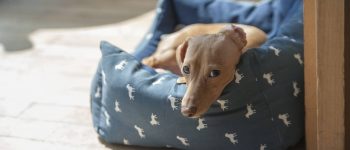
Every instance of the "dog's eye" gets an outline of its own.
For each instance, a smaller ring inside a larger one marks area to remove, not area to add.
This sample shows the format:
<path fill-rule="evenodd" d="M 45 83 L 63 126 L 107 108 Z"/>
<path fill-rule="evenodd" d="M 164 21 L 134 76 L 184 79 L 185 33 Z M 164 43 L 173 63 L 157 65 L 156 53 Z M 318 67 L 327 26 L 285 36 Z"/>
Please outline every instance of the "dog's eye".
<path fill-rule="evenodd" d="M 183 73 L 188 74 L 190 74 L 190 68 L 188 66 L 184 66 L 182 69 Z"/>
<path fill-rule="evenodd" d="M 212 70 L 209 75 L 209 77 L 216 77 L 220 75 L 220 70 Z"/>

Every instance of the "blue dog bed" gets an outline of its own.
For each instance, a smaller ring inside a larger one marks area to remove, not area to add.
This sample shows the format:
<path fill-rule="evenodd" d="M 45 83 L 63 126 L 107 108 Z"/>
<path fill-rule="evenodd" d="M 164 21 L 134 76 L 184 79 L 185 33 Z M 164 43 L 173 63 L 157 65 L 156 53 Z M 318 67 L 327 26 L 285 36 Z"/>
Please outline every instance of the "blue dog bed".
<path fill-rule="evenodd" d="M 297 143 L 302 137 L 304 133 L 303 68 L 303 34 L 302 1 L 295 0 L 283 1 L 288 3 L 289 7 L 284 7 L 280 1 L 265 1 L 259 4 L 249 4 L 235 3 L 223 0 L 186 1 L 182 0 L 175 1 L 165 0 L 159 2 L 157 16 L 149 35 L 141 43 L 133 56 L 107 42 L 101 42 L 102 57 L 99 64 L 91 86 L 91 108 L 94 128 L 101 138 L 110 143 L 117 143 L 133 145 L 159 147 L 171 147 L 179 149 L 196 149 L 200 150 L 229 149 L 251 150 L 256 149 L 285 149 Z M 180 111 L 181 100 L 186 90 L 186 85 L 175 83 L 178 77 L 170 73 L 160 74 L 138 62 L 144 57 L 150 55 L 159 41 L 159 37 L 163 34 L 171 32 L 175 24 L 190 24 L 197 22 L 236 22 L 255 25 L 269 33 L 270 38 L 263 46 L 249 50 L 241 56 L 241 60 L 237 67 L 236 79 L 226 86 L 220 97 L 201 118 L 195 119 L 183 117 Z M 280 8 L 262 13 L 255 12 L 260 9 L 272 7 Z M 251 19 L 252 13 L 265 16 L 265 19 Z M 246 18 L 239 18 L 240 12 L 244 13 Z M 194 10 L 198 13 L 189 13 Z"/>

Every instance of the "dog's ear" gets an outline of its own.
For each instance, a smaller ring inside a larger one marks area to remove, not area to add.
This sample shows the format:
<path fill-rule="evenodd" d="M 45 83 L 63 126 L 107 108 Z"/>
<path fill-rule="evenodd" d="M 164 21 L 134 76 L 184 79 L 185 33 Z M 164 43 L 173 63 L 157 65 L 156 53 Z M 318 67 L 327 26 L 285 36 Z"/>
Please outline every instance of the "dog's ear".
<path fill-rule="evenodd" d="M 242 28 L 238 26 L 232 24 L 224 27 L 220 32 L 224 34 L 230 38 L 237 46 L 240 50 L 244 48 L 247 44 L 246 34 Z"/>
<path fill-rule="evenodd" d="M 176 58 L 179 68 L 181 69 L 183 63 L 185 58 L 188 46 L 188 43 L 189 39 L 186 39 L 184 43 L 183 43 L 179 46 L 178 47 L 176 51 Z"/>

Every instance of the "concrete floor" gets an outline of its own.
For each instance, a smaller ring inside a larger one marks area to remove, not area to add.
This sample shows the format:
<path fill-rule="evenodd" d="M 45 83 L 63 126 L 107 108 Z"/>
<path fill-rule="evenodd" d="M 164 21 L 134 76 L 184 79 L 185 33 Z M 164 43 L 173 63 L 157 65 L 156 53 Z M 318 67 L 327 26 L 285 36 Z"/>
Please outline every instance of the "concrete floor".
<path fill-rule="evenodd" d="M 32 47 L 32 43 L 28 40 L 28 35 L 35 30 L 43 28 L 69 28 L 93 26 L 113 23 L 122 21 L 141 14 L 152 9 L 156 6 L 156 0 L 0 0 L 0 42 L 6 51 L 15 51 L 29 49 Z"/>

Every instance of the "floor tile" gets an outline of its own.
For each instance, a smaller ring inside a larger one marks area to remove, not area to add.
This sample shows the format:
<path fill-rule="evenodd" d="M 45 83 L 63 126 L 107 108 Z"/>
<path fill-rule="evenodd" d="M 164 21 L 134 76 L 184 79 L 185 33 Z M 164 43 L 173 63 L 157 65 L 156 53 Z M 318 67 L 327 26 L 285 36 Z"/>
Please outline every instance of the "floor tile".
<path fill-rule="evenodd" d="M 79 124 L 89 126 L 92 124 L 90 111 L 89 107 L 66 106 L 49 104 L 35 103 L 29 108 L 19 116 L 19 118 L 46 121 L 50 121 L 64 123 Z"/>

